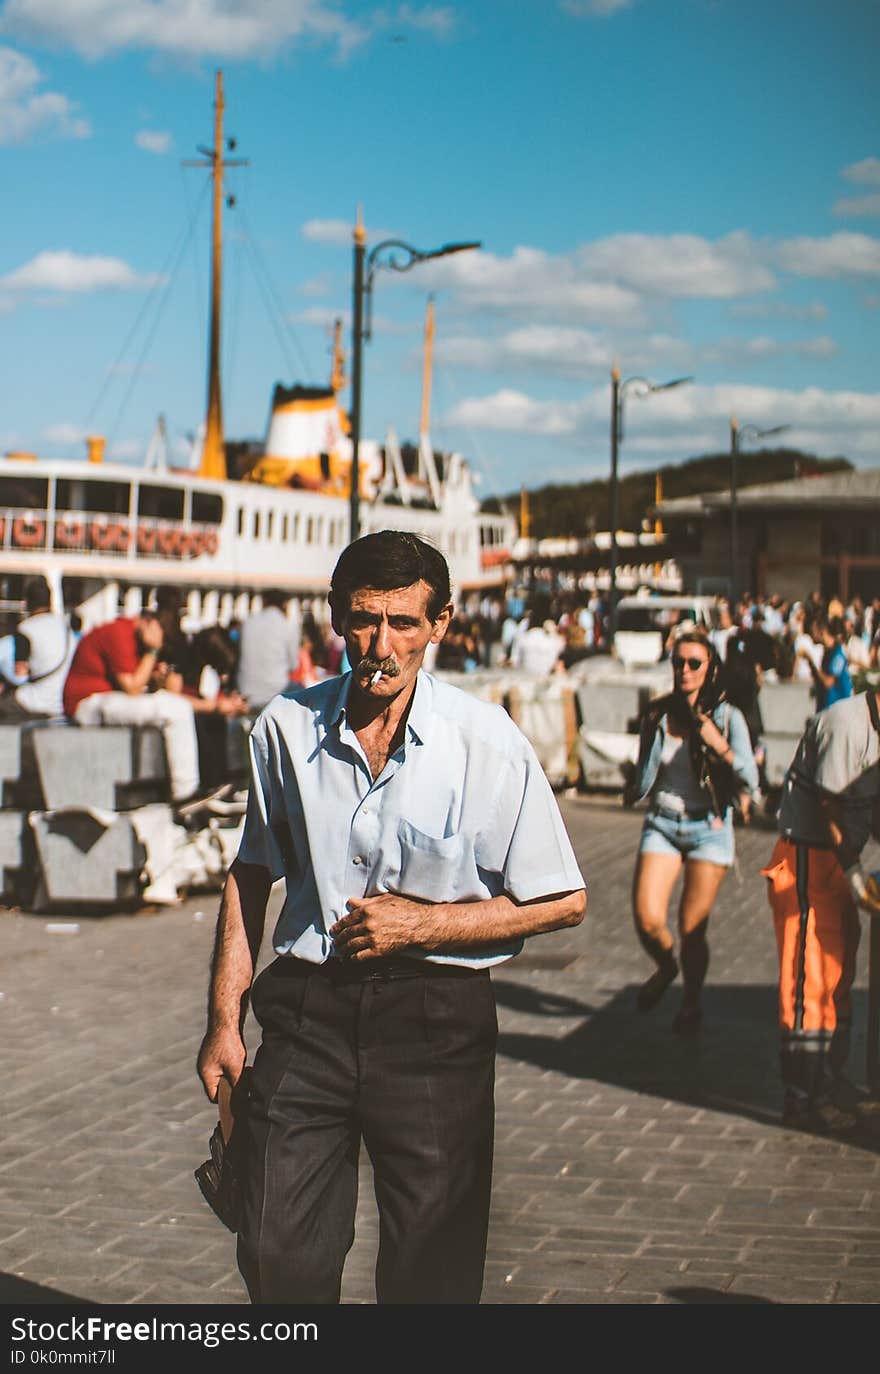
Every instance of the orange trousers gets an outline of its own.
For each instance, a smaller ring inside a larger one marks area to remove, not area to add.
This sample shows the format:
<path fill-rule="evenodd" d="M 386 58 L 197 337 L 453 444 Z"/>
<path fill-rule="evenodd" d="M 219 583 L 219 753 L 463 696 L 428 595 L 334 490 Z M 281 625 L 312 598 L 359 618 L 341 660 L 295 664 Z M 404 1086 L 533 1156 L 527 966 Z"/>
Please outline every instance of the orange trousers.
<path fill-rule="evenodd" d="M 851 997 L 860 932 L 859 918 L 838 860 L 831 851 L 779 838 L 769 864 L 761 871 L 768 881 L 768 897 L 773 912 L 779 957 L 779 993 L 780 1057 L 784 1087 L 813 1099 L 823 1093 L 829 1079 L 839 1075 L 848 1056 L 852 1014 Z"/>

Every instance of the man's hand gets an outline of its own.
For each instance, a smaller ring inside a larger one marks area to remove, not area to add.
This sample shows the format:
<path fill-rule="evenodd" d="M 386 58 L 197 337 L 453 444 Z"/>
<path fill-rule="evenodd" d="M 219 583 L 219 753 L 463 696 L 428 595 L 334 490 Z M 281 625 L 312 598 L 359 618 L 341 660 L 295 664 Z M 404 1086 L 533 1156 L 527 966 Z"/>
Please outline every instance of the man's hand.
<path fill-rule="evenodd" d="M 392 893 L 383 893 L 372 897 L 361 899 L 351 899 L 347 904 L 350 912 L 334 924 L 329 931 L 340 957 L 358 960 L 384 957 L 418 945 L 435 929 L 434 909 L 431 904 L 419 901 Z"/>
<path fill-rule="evenodd" d="M 197 1069 L 209 1100 L 216 1102 L 220 1080 L 225 1077 L 233 1085 L 238 1081 L 246 1061 L 246 1048 L 239 1032 L 233 1028 L 221 1028 L 208 1031 L 202 1043 L 197 1060 Z"/>
<path fill-rule="evenodd" d="M 854 902 L 861 909 L 873 915 L 880 915 L 880 886 L 872 875 L 866 874 L 861 864 L 855 864 L 844 873 Z"/>

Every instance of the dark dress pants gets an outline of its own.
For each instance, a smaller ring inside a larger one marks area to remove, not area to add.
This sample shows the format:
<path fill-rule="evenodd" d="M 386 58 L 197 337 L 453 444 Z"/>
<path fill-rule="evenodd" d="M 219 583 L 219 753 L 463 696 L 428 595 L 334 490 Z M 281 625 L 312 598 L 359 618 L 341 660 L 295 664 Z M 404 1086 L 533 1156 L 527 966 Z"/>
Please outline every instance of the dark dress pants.
<path fill-rule="evenodd" d="M 253 1303 L 338 1303 L 345 1256 L 353 1241 L 361 1138 L 371 1158 L 380 1223 L 376 1289 L 378 1303 L 478 1303 L 482 1286 L 491 1181 L 494 1120 L 494 1067 L 497 1024 L 489 973 L 427 965 L 413 976 L 352 980 L 343 968 L 281 958 L 268 967 L 255 982 L 251 1004 L 264 1034 L 253 1065 L 247 1177 L 237 1259 Z"/>

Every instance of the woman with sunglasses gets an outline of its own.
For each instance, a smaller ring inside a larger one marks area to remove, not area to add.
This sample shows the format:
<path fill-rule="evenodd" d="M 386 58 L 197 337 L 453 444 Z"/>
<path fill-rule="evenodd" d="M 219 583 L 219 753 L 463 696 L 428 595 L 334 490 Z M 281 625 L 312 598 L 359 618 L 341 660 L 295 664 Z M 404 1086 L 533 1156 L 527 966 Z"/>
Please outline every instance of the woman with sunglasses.
<path fill-rule="evenodd" d="M 720 885 L 734 859 L 733 800 L 756 789 L 758 778 L 748 730 L 743 714 L 723 698 L 718 657 L 709 640 L 697 630 L 681 631 L 672 647 L 673 692 L 649 704 L 642 724 L 638 764 L 624 799 L 629 803 L 649 798 L 633 882 L 633 909 L 638 939 L 657 967 L 638 992 L 637 1005 L 644 1012 L 656 1006 L 679 972 L 679 958 L 683 981 L 683 1001 L 672 1026 L 683 1035 L 698 1032 L 702 1022 L 700 996 L 708 965 L 707 922 Z M 679 913 L 680 952 L 678 960 L 667 920 L 670 897 L 683 865 L 684 877 Z"/>

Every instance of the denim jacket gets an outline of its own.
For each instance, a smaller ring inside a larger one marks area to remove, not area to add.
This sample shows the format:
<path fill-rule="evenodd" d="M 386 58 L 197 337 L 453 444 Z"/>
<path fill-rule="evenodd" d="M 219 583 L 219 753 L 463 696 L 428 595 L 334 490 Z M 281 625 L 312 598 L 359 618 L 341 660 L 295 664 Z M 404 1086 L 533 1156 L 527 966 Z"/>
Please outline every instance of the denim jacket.
<path fill-rule="evenodd" d="M 753 793 L 757 788 L 759 779 L 747 725 L 741 711 L 728 702 L 721 702 L 710 714 L 715 725 L 728 738 L 733 754 L 732 770 L 745 792 Z M 639 754 L 631 790 L 635 800 L 640 801 L 649 795 L 656 781 L 660 766 L 666 734 L 667 716 L 663 715 L 652 734 L 649 721 L 643 724 L 640 740 Z"/>

